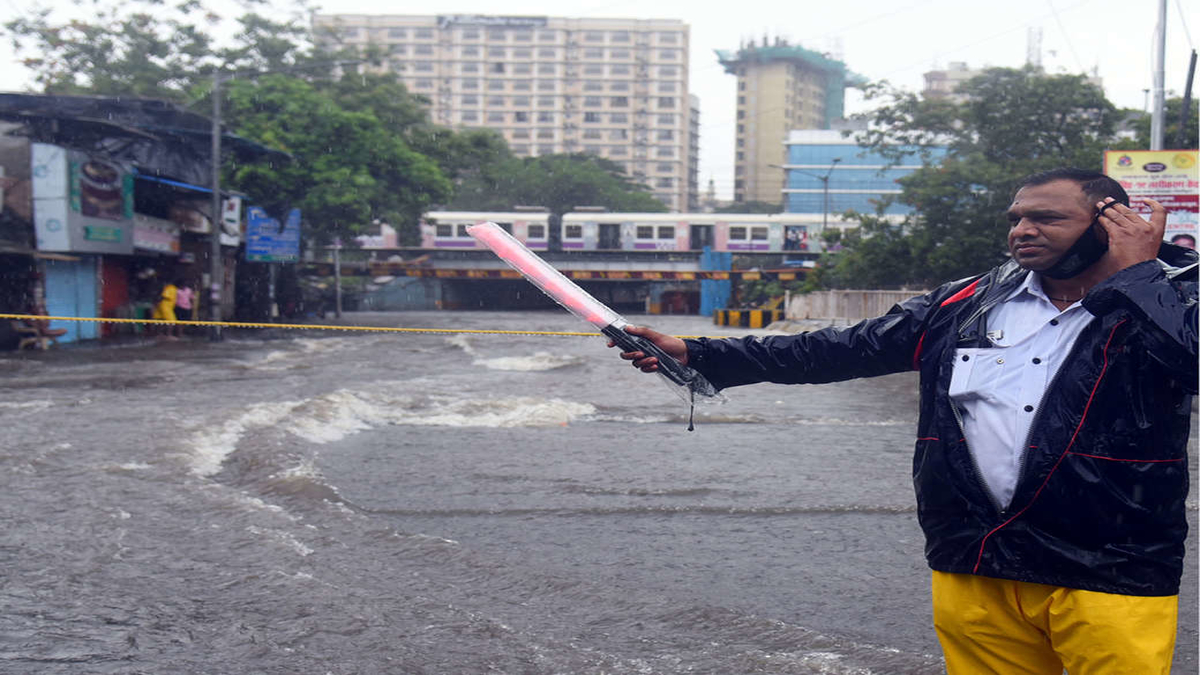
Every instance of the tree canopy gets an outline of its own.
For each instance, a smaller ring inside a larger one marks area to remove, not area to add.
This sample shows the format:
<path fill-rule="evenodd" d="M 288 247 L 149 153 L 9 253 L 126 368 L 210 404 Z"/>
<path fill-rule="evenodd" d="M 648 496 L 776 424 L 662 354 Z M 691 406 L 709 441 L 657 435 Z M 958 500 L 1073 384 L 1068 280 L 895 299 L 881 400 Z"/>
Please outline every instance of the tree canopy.
<path fill-rule="evenodd" d="M 948 147 L 948 154 L 936 165 L 928 164 L 900 180 L 899 201 L 913 208 L 913 213 L 896 223 L 877 214 L 859 214 L 860 231 L 842 241 L 846 247 L 818 273 L 819 282 L 830 287 L 877 287 L 928 286 L 984 271 L 1005 259 L 1007 225 L 1003 215 L 1020 180 L 1036 172 L 1066 165 L 1101 170 L 1103 150 L 1111 143 L 1119 113 L 1099 88 L 1080 75 L 1049 75 L 1032 68 L 1016 69 L 992 68 L 965 83 L 958 92 L 965 95 L 964 103 L 928 99 L 886 87 L 877 87 L 871 94 L 885 103 L 866 117 L 871 124 L 859 143 L 891 158 L 924 153 L 937 146 Z"/>

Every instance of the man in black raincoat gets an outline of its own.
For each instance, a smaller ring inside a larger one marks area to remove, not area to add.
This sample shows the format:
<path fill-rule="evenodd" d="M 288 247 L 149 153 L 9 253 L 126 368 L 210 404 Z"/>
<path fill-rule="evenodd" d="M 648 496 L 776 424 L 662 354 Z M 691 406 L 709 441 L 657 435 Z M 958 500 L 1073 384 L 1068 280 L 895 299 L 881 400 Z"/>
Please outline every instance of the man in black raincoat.
<path fill-rule="evenodd" d="M 1008 210 L 1010 261 L 979 276 L 952 282 L 854 326 L 786 336 L 682 340 L 642 327 L 627 327 L 706 376 L 717 388 L 754 383 L 821 383 L 918 369 L 921 401 L 913 468 L 919 520 L 926 537 L 926 556 L 933 573 L 933 618 L 950 673 L 1146 673 L 1169 673 L 1174 646 L 1178 594 L 1186 535 L 1187 457 L 1191 396 L 1197 392 L 1197 253 L 1162 242 L 1167 212 L 1151 199 L 1149 221 L 1129 208 L 1129 197 L 1115 180 L 1094 172 L 1063 168 L 1026 178 Z M 636 351 L 621 354 L 646 373 L 657 370 L 657 359 Z"/>

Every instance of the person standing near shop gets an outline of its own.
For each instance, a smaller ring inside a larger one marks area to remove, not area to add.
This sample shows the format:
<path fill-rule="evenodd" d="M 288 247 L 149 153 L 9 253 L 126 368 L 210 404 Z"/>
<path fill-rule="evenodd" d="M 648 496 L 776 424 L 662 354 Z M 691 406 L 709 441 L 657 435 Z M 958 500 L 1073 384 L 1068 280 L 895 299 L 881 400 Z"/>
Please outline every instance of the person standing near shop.
<path fill-rule="evenodd" d="M 718 388 L 761 382 L 819 383 L 919 370 L 921 399 L 913 468 L 919 518 L 932 571 L 933 620 L 951 675 L 986 673 L 1059 674 L 1170 673 L 1186 535 L 1187 451 L 1192 395 L 1198 392 L 1196 252 L 1162 243 L 1167 211 L 1151 199 L 1149 221 L 1131 209 L 1124 189 L 1107 175 L 1061 168 L 1025 178 L 1008 209 L 1010 261 L 984 274 L 950 283 L 852 327 L 785 336 L 682 340 L 642 327 L 627 328 L 703 374 Z M 638 351 L 621 354 L 641 371 L 655 372 L 658 361 Z"/>
<path fill-rule="evenodd" d="M 186 280 L 181 277 L 175 281 L 175 285 L 177 289 L 175 301 L 175 316 L 177 320 L 186 321 L 194 320 L 193 306 L 194 304 L 194 290 L 188 285 Z M 178 323 L 175 327 L 175 333 L 178 337 L 182 337 L 184 332 L 184 326 Z"/>
<path fill-rule="evenodd" d="M 178 288 L 173 281 L 168 281 L 163 287 L 153 310 L 152 319 L 172 322 L 176 320 L 175 310 Z M 161 330 L 156 332 L 171 339 L 174 326 L 170 324 L 157 324 Z"/>

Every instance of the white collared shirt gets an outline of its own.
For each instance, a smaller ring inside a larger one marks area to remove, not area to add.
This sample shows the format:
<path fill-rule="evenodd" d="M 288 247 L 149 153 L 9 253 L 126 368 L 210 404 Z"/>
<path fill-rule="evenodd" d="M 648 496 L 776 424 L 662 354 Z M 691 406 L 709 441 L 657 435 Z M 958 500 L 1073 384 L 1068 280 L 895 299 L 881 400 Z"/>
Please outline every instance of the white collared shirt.
<path fill-rule="evenodd" d="M 1037 274 L 1031 272 L 1020 286 L 987 314 L 987 334 L 992 347 L 957 349 L 949 394 L 961 412 L 966 442 L 986 487 L 1002 508 L 1007 508 L 1013 496 L 1028 435 L 1047 388 L 1081 332 L 1094 317 L 1079 301 L 1060 312 L 1047 297 Z"/>

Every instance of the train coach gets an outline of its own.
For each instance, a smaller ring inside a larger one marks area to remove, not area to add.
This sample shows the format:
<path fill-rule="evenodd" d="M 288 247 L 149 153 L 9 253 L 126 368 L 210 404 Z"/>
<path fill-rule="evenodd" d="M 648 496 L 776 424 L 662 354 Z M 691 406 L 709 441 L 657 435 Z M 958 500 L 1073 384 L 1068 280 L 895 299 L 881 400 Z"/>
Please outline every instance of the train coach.
<path fill-rule="evenodd" d="M 622 213 L 581 211 L 564 214 L 561 223 L 561 248 L 565 251 L 702 251 L 706 246 L 716 251 L 765 253 L 818 252 L 823 251 L 820 218 L 807 214 Z M 550 214 L 519 212 L 458 212 L 441 211 L 427 213 L 421 224 L 422 248 L 459 249 L 482 248 L 466 232 L 467 226 L 486 221 L 495 222 L 532 250 L 547 250 L 549 238 Z"/>

